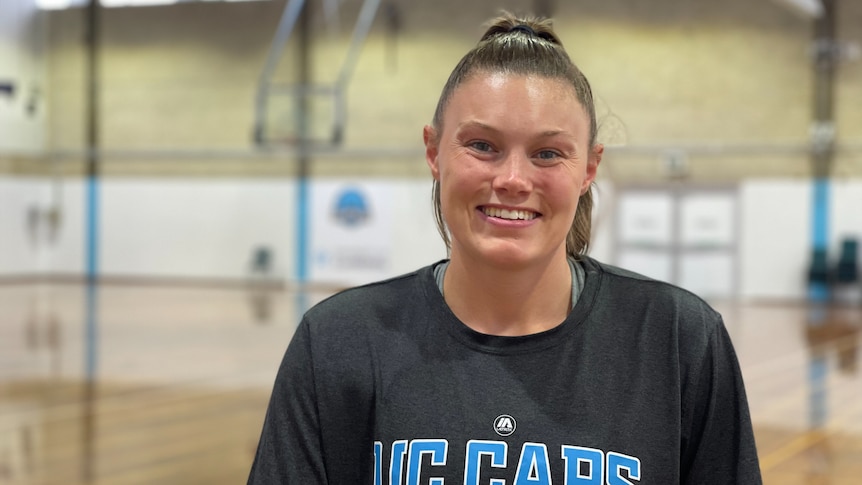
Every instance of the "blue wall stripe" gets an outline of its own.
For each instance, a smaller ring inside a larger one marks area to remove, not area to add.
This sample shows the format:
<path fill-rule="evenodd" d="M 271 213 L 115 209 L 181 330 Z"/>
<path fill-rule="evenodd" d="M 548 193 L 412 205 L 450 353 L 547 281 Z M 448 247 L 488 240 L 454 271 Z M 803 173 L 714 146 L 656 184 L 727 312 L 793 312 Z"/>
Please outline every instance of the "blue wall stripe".
<path fill-rule="evenodd" d="M 829 178 L 818 178 L 814 180 L 813 190 L 811 220 L 811 247 L 809 264 L 813 264 L 813 259 L 816 252 L 824 252 L 828 257 L 829 235 L 829 217 L 830 195 Z M 808 299 L 814 303 L 827 303 L 830 298 L 830 290 L 828 282 L 810 281 L 808 287 Z M 813 325 L 819 325 L 825 321 L 826 313 L 824 309 L 816 306 L 810 310 L 809 323 Z"/>
<path fill-rule="evenodd" d="M 97 362 L 98 324 L 97 326 L 98 301 L 97 288 L 98 268 L 99 203 L 98 178 L 92 175 L 88 177 L 87 186 L 86 215 L 87 213 L 86 228 L 86 283 L 87 287 L 85 339 L 86 348 L 85 357 L 85 375 L 88 380 L 94 379 L 96 372 Z"/>
<path fill-rule="evenodd" d="M 828 249 L 828 244 L 829 220 L 828 216 L 829 212 L 829 180 L 825 178 L 819 178 L 814 180 L 814 186 L 812 230 L 812 247 L 815 249 Z"/>
<path fill-rule="evenodd" d="M 298 180 L 297 211 L 297 237 L 296 260 L 296 276 L 299 283 L 306 283 L 308 276 L 308 271 L 307 262 L 309 233 L 308 220 L 308 214 L 309 206 L 308 199 L 309 185 L 306 177 L 300 176 Z"/>
<path fill-rule="evenodd" d="M 814 354 L 810 357 L 808 377 L 809 387 L 809 425 L 814 429 L 822 428 L 828 420 L 828 387 L 827 383 L 829 368 L 823 355 Z M 816 251 L 823 251 L 828 257 L 829 237 L 829 213 L 830 205 L 829 180 L 825 178 L 818 178 L 814 180 L 812 207 L 811 236 L 811 248 L 810 257 L 813 258 Z M 809 300 L 812 304 L 809 309 L 808 322 L 809 327 L 817 327 L 827 323 L 828 313 L 828 305 L 831 291 L 828 282 L 810 282 L 808 289 Z"/>

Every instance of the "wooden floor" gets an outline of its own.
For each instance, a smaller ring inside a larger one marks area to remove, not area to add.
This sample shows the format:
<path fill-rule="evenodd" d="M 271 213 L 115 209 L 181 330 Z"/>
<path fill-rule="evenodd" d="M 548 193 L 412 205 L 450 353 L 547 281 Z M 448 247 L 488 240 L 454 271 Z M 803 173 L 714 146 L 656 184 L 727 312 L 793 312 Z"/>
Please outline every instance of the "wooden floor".
<path fill-rule="evenodd" d="M 0 285 L 0 484 L 244 484 L 255 448 L 274 373 L 301 311 L 326 295 L 298 295 L 282 291 L 252 292 L 240 289 L 202 289 L 120 286 L 104 287 L 97 294 L 98 330 L 88 345 L 85 289 L 77 285 Z M 766 485 L 862 485 L 862 375 L 859 371 L 859 348 L 862 311 L 851 306 L 815 311 L 802 305 L 738 305 L 715 303 L 724 316 L 743 367 Z M 96 350 L 92 378 L 88 379 L 89 344 Z"/>

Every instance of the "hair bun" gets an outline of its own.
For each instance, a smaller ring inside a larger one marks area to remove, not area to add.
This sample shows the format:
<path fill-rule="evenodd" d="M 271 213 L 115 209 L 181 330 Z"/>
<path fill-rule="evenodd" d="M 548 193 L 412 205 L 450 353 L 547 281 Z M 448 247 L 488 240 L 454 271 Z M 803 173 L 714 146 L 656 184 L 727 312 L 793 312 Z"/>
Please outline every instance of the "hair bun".
<path fill-rule="evenodd" d="M 518 24 L 511 28 L 509 32 L 522 31 L 533 36 L 538 36 L 537 32 L 534 29 L 527 25 L 522 24 Z"/>
<path fill-rule="evenodd" d="M 557 45 L 562 46 L 561 41 L 552 28 L 552 22 L 550 19 L 541 17 L 526 17 L 520 18 L 508 12 L 504 11 L 500 16 L 490 21 L 488 28 L 480 40 L 485 41 L 503 35 L 523 34 L 542 39 Z"/>

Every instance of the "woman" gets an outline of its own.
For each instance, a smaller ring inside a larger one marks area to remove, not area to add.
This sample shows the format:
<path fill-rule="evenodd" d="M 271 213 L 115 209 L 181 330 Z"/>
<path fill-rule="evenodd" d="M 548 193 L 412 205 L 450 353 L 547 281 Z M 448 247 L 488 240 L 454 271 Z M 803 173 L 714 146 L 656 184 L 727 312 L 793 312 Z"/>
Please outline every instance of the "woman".
<path fill-rule="evenodd" d="M 506 15 L 494 22 L 477 46 L 462 58 L 443 90 L 432 125 L 423 129 L 427 162 L 434 180 L 434 202 L 440 229 L 451 258 L 411 274 L 340 293 L 306 312 L 280 368 L 249 483 L 414 485 L 419 484 L 758 484 L 761 480 L 739 366 L 720 316 L 698 297 L 678 288 L 599 263 L 585 256 L 590 234 L 591 188 L 604 148 L 596 142 L 596 119 L 589 83 L 569 58 L 547 20 L 519 19 Z"/>

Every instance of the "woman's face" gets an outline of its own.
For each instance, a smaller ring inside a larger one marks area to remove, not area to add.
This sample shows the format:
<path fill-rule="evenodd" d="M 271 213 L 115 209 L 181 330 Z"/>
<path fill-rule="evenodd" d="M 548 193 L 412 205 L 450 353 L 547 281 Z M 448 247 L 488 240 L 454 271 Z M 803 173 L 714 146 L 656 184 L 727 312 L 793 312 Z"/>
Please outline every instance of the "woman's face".
<path fill-rule="evenodd" d="M 455 89 L 443 115 L 441 132 L 425 126 L 426 160 L 435 179 L 439 182 L 442 215 L 451 233 L 452 257 L 469 259 L 502 267 L 521 268 L 534 264 L 548 263 L 553 257 L 564 257 L 566 237 L 574 219 L 579 196 L 586 192 L 594 179 L 602 153 L 602 145 L 589 146 L 589 119 L 577 98 L 573 87 L 562 80 L 541 77 L 492 73 L 477 73 Z"/>

